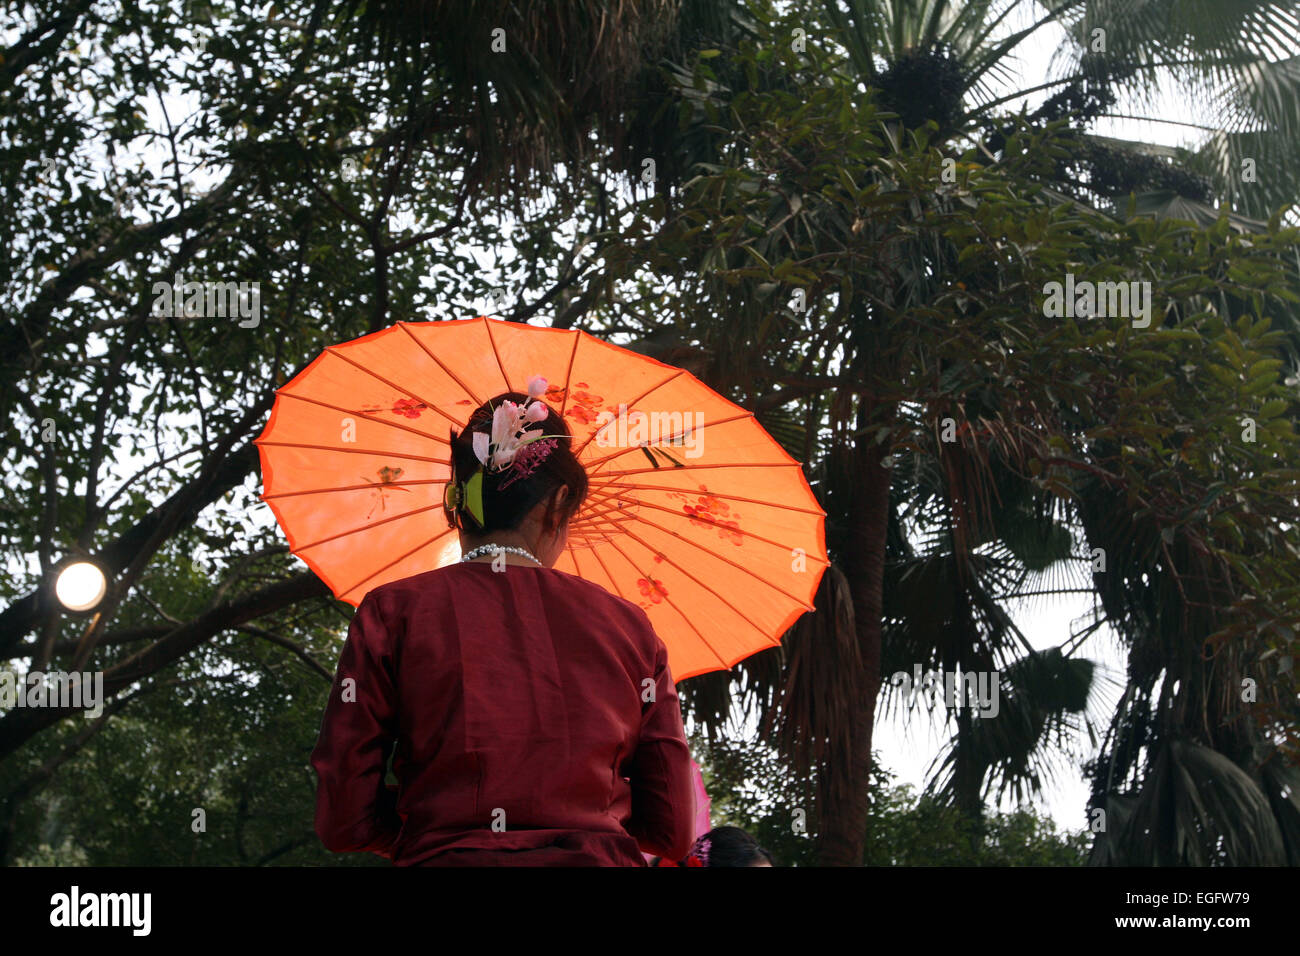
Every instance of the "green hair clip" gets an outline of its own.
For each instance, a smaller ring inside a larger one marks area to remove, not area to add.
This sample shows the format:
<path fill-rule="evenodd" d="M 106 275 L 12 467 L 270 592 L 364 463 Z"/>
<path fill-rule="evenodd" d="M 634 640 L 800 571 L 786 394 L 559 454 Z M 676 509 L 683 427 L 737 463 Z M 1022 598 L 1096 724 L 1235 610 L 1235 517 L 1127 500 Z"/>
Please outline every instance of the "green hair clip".
<path fill-rule="evenodd" d="M 485 520 L 483 504 L 483 469 L 479 468 L 466 482 L 459 483 L 449 480 L 444 492 L 444 506 L 453 513 L 463 507 L 471 514 L 481 527 L 485 526 Z"/>
<path fill-rule="evenodd" d="M 482 491 L 483 487 L 483 469 L 479 468 L 466 483 L 464 491 L 465 506 L 478 523 L 481 528 L 485 526 Z"/>

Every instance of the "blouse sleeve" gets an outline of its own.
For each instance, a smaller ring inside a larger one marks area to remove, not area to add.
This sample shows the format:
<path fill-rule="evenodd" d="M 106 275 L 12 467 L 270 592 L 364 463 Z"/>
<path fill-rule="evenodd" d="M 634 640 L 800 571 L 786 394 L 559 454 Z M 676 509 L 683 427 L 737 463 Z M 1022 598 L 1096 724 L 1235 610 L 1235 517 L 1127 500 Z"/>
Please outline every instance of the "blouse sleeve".
<path fill-rule="evenodd" d="M 318 778 L 315 829 L 323 844 L 332 852 L 373 852 L 390 859 L 401 824 L 396 811 L 395 789 L 385 785 L 387 758 L 396 734 L 396 711 L 390 636 L 375 601 L 367 594 L 352 619 L 311 761 Z"/>
<path fill-rule="evenodd" d="M 631 817 L 627 829 L 645 852 L 672 860 L 682 859 L 688 854 L 694 841 L 695 803 L 693 768 L 680 711 L 679 700 L 667 661 L 667 651 L 661 639 L 655 636 L 656 650 L 653 699 L 644 706 L 639 744 L 627 768 L 632 791 Z"/>

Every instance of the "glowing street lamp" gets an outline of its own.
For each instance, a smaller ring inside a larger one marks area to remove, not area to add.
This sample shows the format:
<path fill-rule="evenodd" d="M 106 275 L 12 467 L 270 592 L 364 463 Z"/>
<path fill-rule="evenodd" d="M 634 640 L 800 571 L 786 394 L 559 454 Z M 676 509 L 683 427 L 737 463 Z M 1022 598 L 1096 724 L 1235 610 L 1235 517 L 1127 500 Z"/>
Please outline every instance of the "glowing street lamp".
<path fill-rule="evenodd" d="M 79 560 L 68 563 L 58 572 L 55 582 L 55 594 L 60 604 L 70 612 L 87 612 L 98 606 L 107 592 L 108 582 L 104 572 L 97 564 L 87 561 Z"/>

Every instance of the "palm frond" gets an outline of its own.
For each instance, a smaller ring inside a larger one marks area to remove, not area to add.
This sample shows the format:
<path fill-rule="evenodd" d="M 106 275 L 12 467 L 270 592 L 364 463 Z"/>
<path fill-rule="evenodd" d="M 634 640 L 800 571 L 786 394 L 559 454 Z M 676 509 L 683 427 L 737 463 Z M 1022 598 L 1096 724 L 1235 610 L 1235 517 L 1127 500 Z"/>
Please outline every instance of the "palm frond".
<path fill-rule="evenodd" d="M 1090 863 L 1136 866 L 1251 866 L 1286 865 L 1290 850 L 1268 796 L 1248 773 L 1221 753 L 1187 740 L 1171 739 L 1161 743 L 1141 790 L 1136 795 L 1107 801 L 1107 828 L 1098 834 Z M 1287 817 L 1288 827 L 1293 826 L 1293 818 Z"/>
<path fill-rule="evenodd" d="M 1061 746 L 1068 734 L 1078 730 L 1096 686 L 1096 666 L 1091 660 L 1065 657 L 1058 647 L 1026 655 L 1002 671 L 997 714 L 970 720 L 935 762 L 928 785 L 929 791 L 950 802 L 958 799 L 959 767 L 972 768 L 974 778 L 999 796 L 1008 791 L 1019 801 L 1037 795 L 1060 768 L 1060 761 L 1051 756 L 1054 748 Z"/>

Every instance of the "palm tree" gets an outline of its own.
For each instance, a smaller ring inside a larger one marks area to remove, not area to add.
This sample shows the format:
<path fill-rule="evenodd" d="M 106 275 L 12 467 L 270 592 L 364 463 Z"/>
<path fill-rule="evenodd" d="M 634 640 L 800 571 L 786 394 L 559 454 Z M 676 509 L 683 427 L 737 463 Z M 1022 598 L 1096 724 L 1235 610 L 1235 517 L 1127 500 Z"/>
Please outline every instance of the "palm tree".
<path fill-rule="evenodd" d="M 434 0 L 393 3 L 348 0 L 336 13 L 358 39 L 357 59 L 386 73 L 395 91 L 405 91 L 405 115 L 395 116 L 387 133 L 369 147 L 402 144 L 414 149 L 437 148 L 463 170 L 465 186 L 478 196 L 520 200 L 548 190 L 572 203 L 588 197 L 610 167 L 639 177 L 647 139 L 673 135 L 675 124 L 665 125 L 656 112 L 667 92 L 662 66 L 681 60 L 687 51 L 729 41 L 736 33 L 756 30 L 737 0 L 640 0 L 612 5 L 595 0 L 534 4 L 497 0 L 462 3 Z M 660 169 L 655 178 L 669 177 L 673 171 Z"/>
<path fill-rule="evenodd" d="M 1169 122 L 1153 110 L 1157 91 L 1171 87 L 1186 95 L 1206 140 L 1191 155 L 1142 143 L 1086 134 L 1082 153 L 1070 165 L 1103 201 L 1137 190 L 1143 208 L 1184 211 L 1216 200 L 1232 204 L 1239 212 L 1263 221 L 1280 205 L 1300 200 L 1300 168 L 1294 161 L 1300 137 L 1300 17 L 1293 3 L 1270 0 L 1224 3 L 1219 0 L 1020 0 L 1004 4 L 981 0 L 826 0 L 820 5 L 846 52 L 842 69 L 854 79 L 881 90 L 883 104 L 899 113 L 903 128 L 915 128 L 932 119 L 945 140 L 983 132 L 996 139 L 1001 125 L 998 110 L 1029 93 L 1050 94 L 1029 118 L 1042 121 L 1068 116 L 1082 128 L 1107 118 Z M 1022 45 L 1041 40 L 1048 30 L 1065 33 L 1054 58 L 1066 65 L 1063 75 L 1024 85 L 1014 65 Z M 1269 182 L 1243 175 L 1246 159 L 1269 171 Z M 1001 94 L 989 83 L 995 78 L 1016 88 Z M 995 37 L 1000 28 L 1020 20 L 1027 24 Z M 1155 160 L 1182 157 L 1186 169 Z M 1137 104 L 1138 114 L 1123 112 L 1129 103 Z"/>
<path fill-rule="evenodd" d="M 1019 802 L 1036 795 L 1064 769 L 1059 750 L 1070 750 L 1069 736 L 1085 728 L 1093 734 L 1098 683 L 1094 662 L 1071 655 L 1074 648 L 1035 649 L 1007 612 L 1008 605 L 1032 595 L 1058 595 L 1084 589 L 1073 537 L 1061 522 L 1067 515 L 998 457 L 991 426 L 973 430 L 965 425 L 959 430 L 972 441 L 903 455 L 895 474 L 893 510 L 897 520 L 908 527 L 891 541 L 886 586 L 885 675 L 917 667 L 945 672 L 998 674 L 1000 687 L 997 711 L 975 719 L 968 708 L 946 713 L 955 733 L 932 768 L 930 788 L 977 824 L 982 820 L 986 790 L 1012 794 Z M 986 481 L 994 504 L 980 528 L 981 510 L 962 515 L 963 503 L 977 496 Z M 882 694 L 886 708 L 910 706 L 899 689 L 886 681 Z M 981 445 L 994 448 L 987 478 L 977 460 Z"/>
<path fill-rule="evenodd" d="M 1006 138 L 1008 118 L 997 113 L 1013 96 L 997 97 L 987 87 L 987 75 L 1008 74 L 1016 46 L 1053 23 L 1066 28 L 1066 51 L 1078 61 L 1075 72 L 1041 87 L 1057 91 L 1031 118 L 1042 123 L 1068 116 L 1086 122 L 1109 115 L 1119 92 L 1142 91 L 1152 78 L 1231 77 L 1271 87 L 1271 96 L 1239 97 L 1236 111 L 1220 111 L 1219 148 L 1246 143 L 1275 151 L 1296 140 L 1289 70 L 1267 58 L 1287 37 L 1293 16 L 1285 4 L 1235 4 L 1228 12 L 1200 1 L 1184 5 L 1069 2 L 1010 4 L 855 0 L 821 7 L 845 53 L 831 68 L 836 75 L 879 89 L 882 102 L 900 117 L 886 128 L 901 142 L 906 130 L 933 119 L 940 137 L 954 142 L 983 131 L 994 159 Z M 873 714 L 882 672 L 886 576 L 921 562 L 904 547 L 889 489 L 893 481 L 876 437 L 896 426 L 900 406 L 865 386 L 890 376 L 883 358 L 888 340 L 870 317 L 884 315 L 880 301 L 842 302 L 832 343 L 848 343 L 836 381 L 859 383 L 860 402 L 842 391 L 835 399 L 808 399 L 825 386 L 827 368 L 808 368 L 813 348 L 794 349 L 795 365 L 783 374 L 786 387 L 753 403 L 777 427 L 784 404 L 805 398 L 805 437 L 827 426 L 837 435 L 827 466 L 838 478 L 822 485 L 834 519 L 856 640 L 846 669 L 822 669 L 826 693 L 790 690 L 770 661 L 755 659 L 742 676 L 750 698 L 768 716 L 781 695 L 803 701 L 784 737 L 818 749 L 825 770 L 835 752 L 836 779 L 823 813 L 823 862 L 851 864 L 859 858 Z M 996 595 L 982 582 L 977 558 L 962 532 L 993 540 L 1027 517 L 1009 505 L 985 506 L 982 524 L 975 503 L 995 485 L 993 468 L 965 488 L 944 483 L 951 509 L 949 559 L 960 596 L 947 620 L 963 624 L 962 643 L 949 659 L 987 662 L 1008 629 Z M 1071 675 L 1076 687 L 1069 693 L 1027 698 L 1000 735 L 960 728 L 950 761 L 949 789 L 971 808 L 986 769 L 1001 761 L 1004 783 L 1013 787 L 1032 776 L 1032 759 L 1051 729 L 1081 710 L 1080 695 L 1087 662 L 1056 663 L 1057 676 Z M 1056 202 L 1080 197 L 1104 206 L 1133 189 L 1144 189 L 1143 208 L 1166 213 L 1194 207 L 1209 198 L 1192 172 L 1150 162 L 1143 151 L 1089 138 L 1090 148 L 1048 172 Z M 719 297 L 730 320 L 708 338 L 716 357 L 710 376 L 723 387 L 752 379 L 754 350 L 773 338 L 770 304 L 764 300 L 756 310 L 739 294 Z M 772 176 L 765 238 L 735 230 L 736 245 L 763 265 L 789 256 L 793 230 L 808 223 L 789 184 Z M 682 95 L 695 103 L 700 124 L 717 125 L 717 107 L 731 91 L 754 89 L 755 77 L 722 63 Z M 929 301 L 936 292 L 939 263 L 900 272 L 881 266 L 882 296 L 894 310 Z M 843 212 L 840 234 L 877 229 L 882 253 L 905 269 L 916 243 L 882 238 L 887 227 Z M 724 678 L 714 677 L 692 689 L 687 701 L 706 722 L 727 713 Z M 1031 26 L 1004 39 L 991 39 L 1015 6 L 1042 12 Z M 844 648 L 849 617 L 840 599 L 832 623 L 819 626 L 828 648 Z M 1269 200 L 1294 197 L 1297 169 L 1278 160 Z M 1042 655 L 1024 655 L 1016 677 L 1028 690 L 1048 667 Z M 1039 510 L 1030 525 L 1041 538 L 1052 538 L 1067 520 Z M 1099 23 L 1124 37 L 1099 55 L 1086 44 Z M 810 27 L 814 20 L 806 10 L 771 32 L 769 43 L 784 43 L 792 26 Z M 1243 120 L 1250 109 L 1268 132 L 1251 136 L 1225 131 Z M 1170 53 L 1183 45 L 1196 52 L 1187 62 L 1139 55 L 1146 48 Z M 1221 163 L 1213 189 L 1225 197 L 1235 192 Z M 1282 784 L 1267 795 L 1276 805 L 1297 791 Z M 954 454 L 938 449 L 930 461 L 948 469 Z M 1189 193 L 1161 205 L 1154 197 L 1171 189 Z M 1144 742 L 1131 740 L 1127 753 L 1135 760 Z M 1090 545 L 1103 538 L 1084 521 Z M 928 606 L 916 596 L 904 614 Z M 1132 587 L 1131 580 L 1115 575 L 1115 587 Z M 1112 505 L 1108 514 L 1121 519 L 1129 513 Z M 943 659 L 942 646 L 920 659 Z M 733 276 L 746 274 L 736 263 L 727 262 Z M 722 265 L 716 252 L 704 268 Z M 1276 779 L 1275 760 L 1263 764 Z M 977 408 L 963 420 L 981 421 Z M 1168 588 L 1183 586 L 1170 574 Z M 797 678 L 812 679 L 806 665 Z"/>

